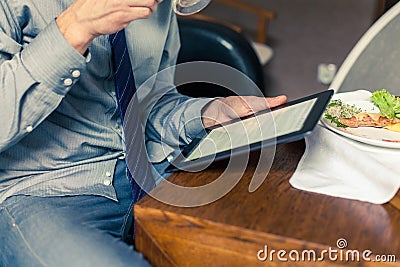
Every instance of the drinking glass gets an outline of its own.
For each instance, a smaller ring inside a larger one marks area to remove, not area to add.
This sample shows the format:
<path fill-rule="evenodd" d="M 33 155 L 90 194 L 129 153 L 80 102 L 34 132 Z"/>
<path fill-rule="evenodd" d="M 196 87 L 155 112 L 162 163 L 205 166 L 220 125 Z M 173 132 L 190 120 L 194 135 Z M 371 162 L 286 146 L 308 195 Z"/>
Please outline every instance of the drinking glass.
<path fill-rule="evenodd" d="M 172 0 L 173 10 L 174 8 L 175 13 L 179 14 L 180 15 L 190 15 L 196 13 L 200 11 L 208 5 L 211 1 L 212 0 Z"/>

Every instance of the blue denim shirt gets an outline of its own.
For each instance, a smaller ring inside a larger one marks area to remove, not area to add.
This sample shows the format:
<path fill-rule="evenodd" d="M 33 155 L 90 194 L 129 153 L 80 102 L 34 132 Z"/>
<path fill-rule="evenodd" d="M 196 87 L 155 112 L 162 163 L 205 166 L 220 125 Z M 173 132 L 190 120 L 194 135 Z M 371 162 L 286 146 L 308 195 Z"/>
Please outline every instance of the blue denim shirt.
<path fill-rule="evenodd" d="M 118 159 L 124 157 L 125 144 L 115 95 L 110 47 L 107 36 L 100 36 L 91 43 L 88 57 L 82 56 L 65 40 L 54 20 L 74 0 L 1 0 L 0 6 L 0 203 L 10 196 L 18 194 L 45 196 L 56 196 L 90 194 L 100 195 L 115 200 L 116 196 L 112 184 L 115 166 Z M 126 30 L 129 50 L 134 72 L 136 85 L 139 90 L 142 108 L 145 112 L 148 155 L 151 161 L 159 162 L 174 151 L 174 147 L 189 142 L 202 128 L 200 116 L 201 108 L 211 99 L 192 99 L 178 94 L 173 84 L 173 69 L 180 44 L 176 19 L 169 0 L 164 0 L 150 19 L 133 21 Z M 169 67 L 171 71 L 154 76 L 159 71 Z"/>

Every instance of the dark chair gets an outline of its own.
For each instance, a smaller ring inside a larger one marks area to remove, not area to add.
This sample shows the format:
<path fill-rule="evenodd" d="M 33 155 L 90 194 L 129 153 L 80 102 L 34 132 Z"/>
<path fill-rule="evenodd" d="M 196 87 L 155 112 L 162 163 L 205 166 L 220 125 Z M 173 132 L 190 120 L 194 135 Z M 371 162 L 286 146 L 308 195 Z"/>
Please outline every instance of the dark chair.
<path fill-rule="evenodd" d="M 196 19 L 179 17 L 178 21 L 180 30 L 181 48 L 178 59 L 178 64 L 187 62 L 202 61 L 215 62 L 224 64 L 236 69 L 243 73 L 255 83 L 258 88 L 250 86 L 244 82 L 240 90 L 237 94 L 242 95 L 262 95 L 264 87 L 263 69 L 257 56 L 251 45 L 245 36 L 225 25 L 208 21 Z M 222 86 L 203 82 L 194 82 L 177 86 L 177 90 L 184 94 L 195 97 L 211 97 L 235 95 L 232 91 Z"/>

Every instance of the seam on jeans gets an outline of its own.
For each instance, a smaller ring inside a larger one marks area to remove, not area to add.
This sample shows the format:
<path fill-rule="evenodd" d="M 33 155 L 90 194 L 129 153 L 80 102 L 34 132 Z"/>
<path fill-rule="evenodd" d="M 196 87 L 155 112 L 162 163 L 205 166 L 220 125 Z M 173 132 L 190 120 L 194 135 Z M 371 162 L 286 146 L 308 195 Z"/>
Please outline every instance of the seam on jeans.
<path fill-rule="evenodd" d="M 124 240 L 125 236 L 125 230 L 127 226 L 127 223 L 129 219 L 131 211 L 133 213 L 133 209 L 134 204 L 131 200 L 131 202 L 129 206 L 128 211 L 124 216 L 124 220 L 121 229 L 121 236 Z M 133 218 L 133 214 L 132 215 L 132 223 L 134 219 Z M 128 227 L 132 227 L 133 222 L 132 224 Z M 126 234 L 129 234 L 129 230 L 128 228 L 128 233 Z"/>
<path fill-rule="evenodd" d="M 15 224 L 14 228 L 16 229 L 24 243 L 27 248 L 34 258 L 36 258 L 41 265 L 45 267 L 46 266 L 47 266 L 36 253 L 35 253 L 22 233 L 22 232 L 19 227 L 18 224 L 16 224 L 15 220 L 8 210 L 6 206 L 4 209 L 4 210 L 9 218 L 10 218 L 11 222 L 11 223 Z"/>

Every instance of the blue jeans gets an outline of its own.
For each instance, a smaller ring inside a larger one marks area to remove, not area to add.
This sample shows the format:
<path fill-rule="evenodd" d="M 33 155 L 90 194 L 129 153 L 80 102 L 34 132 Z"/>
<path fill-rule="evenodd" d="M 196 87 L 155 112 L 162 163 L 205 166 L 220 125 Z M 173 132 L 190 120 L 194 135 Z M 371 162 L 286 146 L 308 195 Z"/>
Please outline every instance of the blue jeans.
<path fill-rule="evenodd" d="M 117 165 L 114 180 L 114 186 L 117 192 L 118 202 L 113 201 L 104 197 L 91 195 L 52 197 L 14 196 L 7 199 L 0 206 L 0 266 L 55 266 L 60 267 L 69 266 L 150 266 L 139 253 L 135 252 L 133 246 L 124 241 L 122 237 L 127 231 L 131 224 L 131 211 L 133 207 L 130 186 L 126 176 L 124 161 L 119 161 Z"/>

